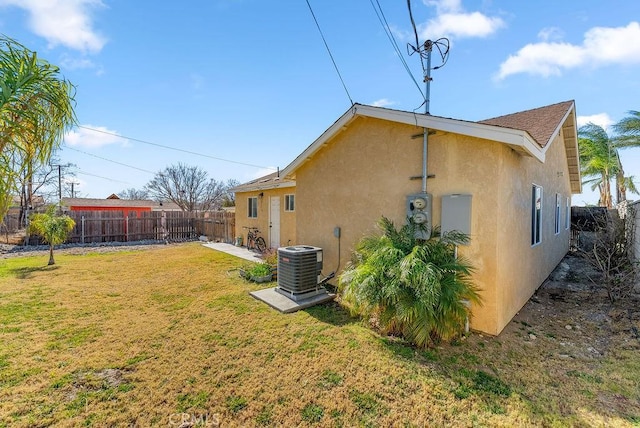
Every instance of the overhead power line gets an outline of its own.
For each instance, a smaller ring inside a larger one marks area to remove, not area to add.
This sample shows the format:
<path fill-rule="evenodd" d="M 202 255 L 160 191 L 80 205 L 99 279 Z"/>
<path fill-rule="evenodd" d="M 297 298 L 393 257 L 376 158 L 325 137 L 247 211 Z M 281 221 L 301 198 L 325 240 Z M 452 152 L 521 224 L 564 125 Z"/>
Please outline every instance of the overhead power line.
<path fill-rule="evenodd" d="M 78 170 L 77 173 L 78 174 L 94 177 L 99 178 L 113 182 L 130 185 L 131 183 L 124 181 L 118 180 L 111 178 L 98 175 L 82 171 L 83 170 Z"/>
<path fill-rule="evenodd" d="M 380 4 L 378 0 L 375 0 L 375 5 L 373 0 L 369 0 L 387 37 L 397 55 L 404 67 L 409 76 L 416 86 L 421 95 L 423 99 L 426 98 L 423 91 L 409 67 L 405 59 L 402 54 L 395 38 Z"/>
<path fill-rule="evenodd" d="M 92 157 L 93 157 L 112 163 L 116 164 L 147 173 L 154 175 L 156 174 L 155 172 L 147 170 L 127 164 L 117 161 L 112 160 L 104 157 L 93 154 L 80 150 L 67 146 L 65 147 L 69 149 Z"/>
<path fill-rule="evenodd" d="M 326 49 L 330 57 L 336 71 L 344 89 L 347 95 L 352 106 L 355 105 L 345 83 L 343 78 L 339 70 L 335 60 L 333 56 L 323 33 L 314 13 L 309 0 L 306 0 L 306 2 L 319 32 L 324 43 Z"/>
<path fill-rule="evenodd" d="M 85 126 L 79 124 L 78 127 L 96 132 L 105 134 L 153 146 L 198 156 L 220 161 L 258 168 L 265 169 L 276 170 L 276 168 L 252 164 L 244 162 L 231 160 L 213 156 L 178 148 L 160 144 L 118 134 Z"/>

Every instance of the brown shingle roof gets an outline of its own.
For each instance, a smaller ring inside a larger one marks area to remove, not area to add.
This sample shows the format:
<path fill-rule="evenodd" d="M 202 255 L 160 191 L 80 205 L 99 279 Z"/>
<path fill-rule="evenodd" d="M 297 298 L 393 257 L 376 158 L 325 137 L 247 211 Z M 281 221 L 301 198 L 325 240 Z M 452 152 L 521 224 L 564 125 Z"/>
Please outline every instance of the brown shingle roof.
<path fill-rule="evenodd" d="M 236 192 L 243 192 L 257 190 L 265 188 L 272 188 L 279 187 L 278 185 L 283 187 L 287 187 L 295 185 L 295 181 L 285 179 L 277 172 L 272 173 L 253 180 L 242 184 L 231 189 L 231 191 Z"/>
<path fill-rule="evenodd" d="M 115 199 L 83 198 L 74 198 L 64 197 L 61 201 L 62 207 L 89 207 L 128 208 L 149 208 L 153 211 L 159 211 L 163 210 L 168 211 L 183 211 L 176 203 L 169 201 L 159 202 L 152 200 L 137 200 Z"/>
<path fill-rule="evenodd" d="M 541 147 L 545 147 L 548 143 L 554 132 L 558 129 L 570 108 L 574 105 L 574 101 L 566 101 L 551 105 L 506 115 L 479 121 L 479 123 L 520 130 L 528 132 Z"/>

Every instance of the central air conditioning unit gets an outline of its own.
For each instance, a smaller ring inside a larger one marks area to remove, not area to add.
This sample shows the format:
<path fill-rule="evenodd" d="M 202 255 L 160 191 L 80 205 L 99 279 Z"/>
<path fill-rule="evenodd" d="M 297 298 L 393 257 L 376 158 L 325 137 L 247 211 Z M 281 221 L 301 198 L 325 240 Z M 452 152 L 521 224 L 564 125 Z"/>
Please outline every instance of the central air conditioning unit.
<path fill-rule="evenodd" d="M 321 272 L 323 265 L 323 257 L 322 248 L 303 245 L 283 247 L 278 249 L 278 275 L 276 291 L 281 294 L 295 301 L 297 301 L 321 294 L 325 294 L 327 292 L 321 284 Z"/>

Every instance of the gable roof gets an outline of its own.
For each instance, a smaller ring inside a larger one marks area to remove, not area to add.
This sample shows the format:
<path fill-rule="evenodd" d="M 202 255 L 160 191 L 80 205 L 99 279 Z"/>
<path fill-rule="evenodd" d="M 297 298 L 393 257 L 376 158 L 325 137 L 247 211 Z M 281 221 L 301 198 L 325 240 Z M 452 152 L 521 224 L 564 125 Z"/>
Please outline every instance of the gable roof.
<path fill-rule="evenodd" d="M 493 125 L 507 128 L 524 130 L 528 132 L 541 147 L 545 147 L 558 132 L 558 127 L 562 125 L 573 106 L 573 101 L 566 101 L 560 103 L 497 117 L 480 121 L 478 123 Z"/>
<path fill-rule="evenodd" d="M 563 136 L 570 178 L 571 189 L 573 193 L 581 193 L 581 179 L 579 165 L 578 140 L 575 107 L 574 101 L 566 101 L 555 104 L 480 121 L 480 123 L 515 129 L 520 129 L 529 133 L 545 152 L 548 145 L 561 131 Z"/>
<path fill-rule="evenodd" d="M 572 193 L 581 193 L 581 182 L 579 166 L 577 128 L 574 100 L 560 103 L 476 122 L 462 120 L 359 104 L 354 104 L 280 173 L 279 180 L 291 181 L 295 184 L 295 171 L 305 163 L 329 141 L 343 130 L 358 117 L 367 117 L 412 125 L 416 127 L 486 139 L 504 144 L 524 156 L 530 156 L 541 162 L 545 162 L 545 155 L 551 143 L 562 131 L 564 138 Z M 236 191 L 248 189 L 252 190 L 279 187 L 272 185 L 275 180 L 272 174 L 232 189 Z"/>
<path fill-rule="evenodd" d="M 230 190 L 234 192 L 246 192 L 267 189 L 291 187 L 295 187 L 296 184 L 294 180 L 286 179 L 279 172 L 275 172 L 262 177 L 261 177 L 235 187 Z"/>

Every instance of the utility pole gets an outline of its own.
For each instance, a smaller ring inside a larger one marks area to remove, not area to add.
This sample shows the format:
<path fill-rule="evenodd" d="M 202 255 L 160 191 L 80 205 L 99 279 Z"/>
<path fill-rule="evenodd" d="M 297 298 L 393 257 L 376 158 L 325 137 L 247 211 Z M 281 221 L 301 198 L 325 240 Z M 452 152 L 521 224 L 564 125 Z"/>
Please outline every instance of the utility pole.
<path fill-rule="evenodd" d="M 75 194 L 74 187 L 77 183 L 79 185 L 81 183 L 78 183 L 72 181 L 71 183 L 70 181 L 71 187 L 71 198 L 75 198 Z"/>

